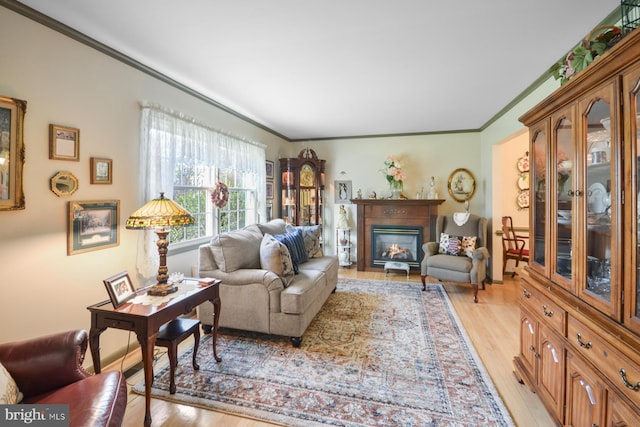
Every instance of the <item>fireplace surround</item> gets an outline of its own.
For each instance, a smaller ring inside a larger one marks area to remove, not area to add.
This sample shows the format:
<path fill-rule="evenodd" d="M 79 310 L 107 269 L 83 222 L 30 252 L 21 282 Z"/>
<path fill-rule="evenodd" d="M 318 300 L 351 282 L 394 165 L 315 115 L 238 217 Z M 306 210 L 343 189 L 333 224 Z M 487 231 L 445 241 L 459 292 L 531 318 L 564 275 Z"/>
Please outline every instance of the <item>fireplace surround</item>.
<path fill-rule="evenodd" d="M 372 228 L 381 226 L 410 227 L 419 227 L 422 231 L 417 257 L 417 266 L 411 266 L 411 270 L 419 270 L 419 264 L 422 258 L 422 244 L 435 239 L 435 225 L 438 214 L 438 206 L 443 203 L 444 199 L 426 199 L 403 200 L 381 199 L 352 199 L 351 202 L 357 206 L 357 247 L 357 271 L 383 271 L 384 263 L 372 264 Z M 407 262 L 399 259 L 389 259 L 392 261 Z"/>

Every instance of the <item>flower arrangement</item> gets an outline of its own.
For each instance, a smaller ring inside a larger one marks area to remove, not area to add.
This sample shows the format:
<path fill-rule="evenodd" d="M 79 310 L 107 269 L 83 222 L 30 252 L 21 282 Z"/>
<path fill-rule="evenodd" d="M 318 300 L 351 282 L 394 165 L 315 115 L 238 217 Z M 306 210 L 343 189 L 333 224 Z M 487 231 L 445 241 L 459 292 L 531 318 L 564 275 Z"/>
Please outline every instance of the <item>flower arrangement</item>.
<path fill-rule="evenodd" d="M 228 202 L 229 198 L 229 193 L 228 188 L 223 182 L 217 182 L 216 186 L 212 192 L 211 197 L 212 202 L 216 207 L 220 208 L 224 208 Z"/>
<path fill-rule="evenodd" d="M 576 73 L 586 68 L 597 56 L 601 55 L 616 43 L 622 38 L 622 32 L 620 28 L 616 26 L 601 26 L 595 28 L 588 36 L 575 47 L 561 60 L 552 67 L 552 71 L 555 79 L 560 80 L 562 85 L 569 81 Z"/>
<path fill-rule="evenodd" d="M 385 168 L 381 170 L 381 171 L 391 186 L 395 182 L 402 183 L 405 178 L 406 180 L 406 174 L 401 170 L 402 166 L 399 159 L 395 156 L 390 156 L 384 161 Z"/>

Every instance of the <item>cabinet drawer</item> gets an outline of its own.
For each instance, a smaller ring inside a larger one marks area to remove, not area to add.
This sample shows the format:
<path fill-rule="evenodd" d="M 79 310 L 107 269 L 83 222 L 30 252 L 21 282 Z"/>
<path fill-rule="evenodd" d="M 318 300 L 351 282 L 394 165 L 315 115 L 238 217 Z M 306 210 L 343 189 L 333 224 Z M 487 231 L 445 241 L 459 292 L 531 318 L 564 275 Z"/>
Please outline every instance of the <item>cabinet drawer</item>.
<path fill-rule="evenodd" d="M 571 345 L 575 348 L 582 357 L 590 361 L 605 377 L 611 381 L 619 391 L 633 401 L 635 404 L 640 406 L 640 365 L 632 361 L 616 348 L 601 338 L 601 334 L 599 334 L 572 316 L 570 316 L 568 322 L 568 339 Z M 624 370 L 624 376 L 621 371 Z"/>
<path fill-rule="evenodd" d="M 562 336 L 565 336 L 567 312 L 557 305 L 535 288 L 528 286 L 522 285 L 522 291 L 519 298 L 522 305 L 529 311 L 538 316 L 549 326 Z"/>

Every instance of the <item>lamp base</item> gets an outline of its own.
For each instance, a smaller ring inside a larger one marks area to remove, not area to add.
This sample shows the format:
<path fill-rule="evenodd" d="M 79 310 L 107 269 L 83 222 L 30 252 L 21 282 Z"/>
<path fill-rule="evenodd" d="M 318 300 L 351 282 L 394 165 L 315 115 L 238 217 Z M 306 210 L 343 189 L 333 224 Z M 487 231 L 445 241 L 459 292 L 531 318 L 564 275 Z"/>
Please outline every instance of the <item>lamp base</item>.
<path fill-rule="evenodd" d="M 159 283 L 152 286 L 147 292 L 148 295 L 155 296 L 165 296 L 172 293 L 176 292 L 178 289 L 177 285 L 164 283 Z"/>

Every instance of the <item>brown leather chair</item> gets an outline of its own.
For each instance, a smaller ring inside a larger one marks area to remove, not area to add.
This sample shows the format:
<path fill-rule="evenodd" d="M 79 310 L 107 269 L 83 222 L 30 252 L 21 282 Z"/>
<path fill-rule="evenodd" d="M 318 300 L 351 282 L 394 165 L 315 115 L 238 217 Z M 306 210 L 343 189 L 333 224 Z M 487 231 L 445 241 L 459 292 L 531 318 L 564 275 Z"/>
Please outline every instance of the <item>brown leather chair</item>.
<path fill-rule="evenodd" d="M 502 230 L 503 234 L 502 238 L 503 252 L 503 277 L 506 271 L 506 266 L 509 259 L 513 259 L 516 262 L 512 277 L 514 277 L 516 273 L 516 269 L 519 265 L 520 261 L 527 262 L 529 261 L 529 250 L 525 248 L 527 236 L 516 235 L 515 230 L 514 232 L 512 217 L 508 216 L 502 216 Z"/>
<path fill-rule="evenodd" d="M 92 375 L 82 367 L 88 342 L 88 333 L 82 329 L 45 336 L 23 341 L 0 344 L 0 361 L 16 383 L 19 390 L 24 396 L 20 403 L 31 404 L 69 404 L 69 426 L 103 426 L 116 427 L 122 425 L 127 403 L 127 387 L 124 375 L 119 371 L 113 371 Z"/>

